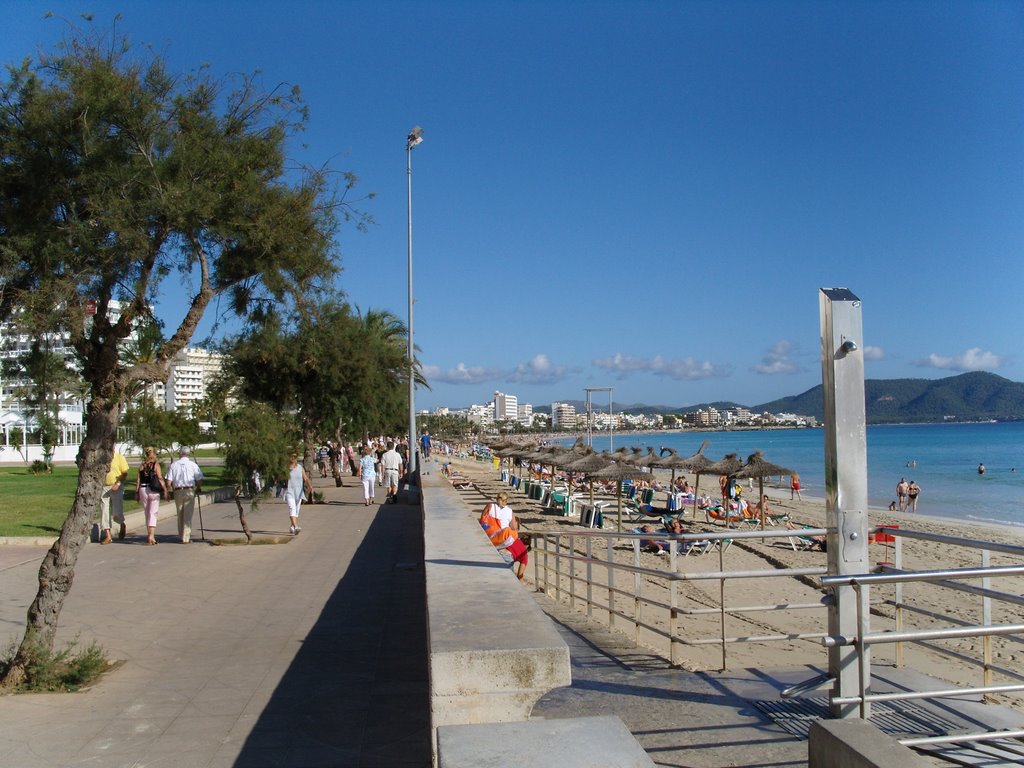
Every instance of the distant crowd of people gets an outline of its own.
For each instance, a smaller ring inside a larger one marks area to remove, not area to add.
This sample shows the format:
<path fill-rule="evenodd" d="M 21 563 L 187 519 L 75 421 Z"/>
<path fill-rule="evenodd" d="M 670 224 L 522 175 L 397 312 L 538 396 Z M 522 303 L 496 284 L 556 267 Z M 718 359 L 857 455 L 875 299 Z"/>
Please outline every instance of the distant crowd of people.
<path fill-rule="evenodd" d="M 400 484 L 410 469 L 408 439 L 380 436 L 372 438 L 368 436 L 358 443 L 323 440 L 315 452 L 315 466 L 321 478 L 334 477 L 338 486 L 344 486 L 343 476 L 347 473 L 359 478 L 363 489 L 364 504 L 369 505 L 374 501 L 376 487 L 386 488 L 386 503 L 397 503 Z M 204 476 L 199 466 L 191 457 L 189 447 L 180 447 L 177 461 L 170 463 L 164 474 L 154 447 L 144 447 L 142 461 L 136 473 L 135 495 L 145 514 L 148 546 L 158 544 L 155 534 L 159 506 L 162 500 L 174 499 L 179 540 L 187 545 L 192 539 L 193 517 L 198 505 L 201 516 L 201 492 Z M 99 543 L 106 545 L 126 537 L 127 525 L 124 513 L 124 495 L 131 469 L 126 458 L 115 450 L 103 483 L 99 504 Z M 299 521 L 302 504 L 313 496 L 313 486 L 309 474 L 299 459 L 298 453 L 291 453 L 286 475 L 275 482 L 275 496 L 284 500 L 288 508 L 289 532 L 293 537 L 302 531 Z M 248 493 L 257 494 L 264 490 L 265 480 L 258 472 L 253 472 L 247 487 Z M 430 434 L 426 431 L 417 441 L 423 457 L 428 459 L 434 446 Z M 450 452 L 450 448 L 442 444 L 443 449 Z"/>

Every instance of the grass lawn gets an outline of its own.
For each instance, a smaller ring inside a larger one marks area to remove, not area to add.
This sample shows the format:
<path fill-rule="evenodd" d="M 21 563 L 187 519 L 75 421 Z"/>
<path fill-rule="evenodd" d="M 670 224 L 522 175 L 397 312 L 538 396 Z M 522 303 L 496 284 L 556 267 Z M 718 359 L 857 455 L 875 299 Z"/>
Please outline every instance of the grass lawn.
<path fill-rule="evenodd" d="M 59 466 L 54 468 L 52 475 L 34 475 L 25 467 L 0 467 L 0 536 L 56 536 L 71 508 L 78 480 L 78 468 L 73 466 Z M 133 496 L 138 467 L 132 466 L 127 483 L 128 491 L 125 498 L 124 507 L 126 513 L 137 510 L 140 506 Z M 205 489 L 209 490 L 222 485 L 223 466 L 203 467 Z M 98 507 L 94 518 L 98 520 Z"/>

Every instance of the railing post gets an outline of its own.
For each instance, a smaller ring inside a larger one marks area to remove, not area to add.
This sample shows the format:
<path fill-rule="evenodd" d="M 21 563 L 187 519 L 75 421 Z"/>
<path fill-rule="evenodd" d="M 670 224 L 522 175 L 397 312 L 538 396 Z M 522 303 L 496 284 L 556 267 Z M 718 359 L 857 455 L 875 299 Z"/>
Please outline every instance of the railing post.
<path fill-rule="evenodd" d="M 610 535 L 607 539 L 607 564 L 608 597 L 609 627 L 614 627 L 615 620 L 614 609 L 615 600 L 614 593 L 614 569 L 612 564 L 614 560 L 614 538 Z"/>
<path fill-rule="evenodd" d="M 555 588 L 556 600 L 560 602 L 562 598 L 561 594 L 562 572 L 561 554 L 562 548 L 562 536 L 560 534 L 556 536 L 555 557 Z"/>
<path fill-rule="evenodd" d="M 569 597 L 570 607 L 574 609 L 576 592 L 575 587 L 575 574 L 576 566 L 575 561 L 570 559 L 569 568 Z M 569 534 L 569 551 L 570 557 L 575 557 L 575 535 Z"/>
<path fill-rule="evenodd" d="M 846 288 L 821 288 L 819 294 L 821 338 L 825 458 L 826 527 L 831 531 L 827 549 L 828 573 L 838 575 L 865 573 L 869 570 L 867 544 L 867 465 L 863 338 L 860 300 Z M 849 697 L 860 687 L 857 665 L 859 652 L 870 676 L 870 648 L 860 650 L 846 645 L 829 648 L 829 674 L 835 681 L 831 696 Z M 829 634 L 851 638 L 858 629 L 856 597 L 848 585 L 833 589 L 835 599 L 829 608 Z M 847 704 L 831 704 L 833 716 L 844 718 L 857 716 L 857 707 Z M 862 630 L 869 629 L 866 615 Z"/>
<path fill-rule="evenodd" d="M 983 686 L 991 686 L 993 679 L 992 667 L 993 659 L 992 636 L 986 634 L 983 638 Z M 987 627 L 991 627 L 993 622 L 992 611 L 992 602 L 990 597 L 986 595 L 982 597 L 982 624 Z M 982 551 L 982 568 L 988 568 L 991 564 L 991 553 L 987 549 Z M 982 578 L 982 589 L 987 590 L 991 589 L 991 580 L 988 576 Z"/>
<path fill-rule="evenodd" d="M 586 536 L 586 553 L 588 560 L 586 564 L 587 612 L 588 619 L 593 618 L 593 577 L 592 570 L 593 548 L 593 538 L 590 536 Z"/>
<path fill-rule="evenodd" d="M 895 610 L 895 631 L 899 632 L 903 630 L 903 584 L 898 582 L 895 586 L 894 598 L 896 603 Z M 897 570 L 903 570 L 902 553 L 902 538 L 897 534 L 893 543 L 894 547 L 894 565 Z M 904 667 L 904 652 L 905 644 L 901 641 L 896 643 L 895 654 L 895 663 L 897 668 Z"/>
<path fill-rule="evenodd" d="M 725 544 L 724 539 L 718 541 L 719 567 L 719 573 L 724 575 L 719 577 L 720 617 L 721 649 L 721 658 L 722 656 L 721 671 L 727 670 L 727 650 L 726 633 L 725 600 L 724 554 Z"/>
<path fill-rule="evenodd" d="M 551 539 L 548 535 L 544 535 L 544 594 L 550 597 L 551 593 L 550 591 L 551 587 L 548 583 L 548 574 L 551 569 L 551 564 L 548 560 L 548 556 L 551 551 Z"/>
<path fill-rule="evenodd" d="M 858 665 L 858 687 L 860 698 L 859 710 L 861 719 L 870 719 L 871 707 L 867 700 L 867 696 L 870 690 L 871 678 L 870 648 L 864 640 L 867 633 L 870 613 L 870 587 L 866 585 L 853 584 L 856 596 L 857 638 L 856 648 Z"/>
<path fill-rule="evenodd" d="M 669 656 L 671 664 L 677 665 L 677 646 L 676 639 L 678 628 L 678 596 L 676 579 L 672 577 L 669 581 L 670 598 L 669 627 Z M 672 539 L 672 546 L 670 550 L 669 564 L 673 576 L 678 572 L 678 542 Z"/>
<path fill-rule="evenodd" d="M 642 601 L 641 597 L 642 581 L 639 573 L 634 573 L 634 639 L 636 645 L 640 646 L 640 623 L 642 620 Z M 640 539 L 632 539 L 634 556 L 634 567 L 640 568 Z"/>

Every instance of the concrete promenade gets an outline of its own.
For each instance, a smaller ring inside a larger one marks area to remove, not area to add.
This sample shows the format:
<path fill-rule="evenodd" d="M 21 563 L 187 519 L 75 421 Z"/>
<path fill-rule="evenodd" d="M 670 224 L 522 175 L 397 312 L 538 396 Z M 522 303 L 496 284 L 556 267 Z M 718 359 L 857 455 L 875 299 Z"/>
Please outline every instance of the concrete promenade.
<path fill-rule="evenodd" d="M 332 479 L 312 478 L 328 503 L 302 507 L 300 536 L 290 538 L 285 503 L 272 498 L 248 518 L 258 537 L 284 543 L 246 546 L 212 546 L 199 541 L 198 516 L 192 545 L 177 544 L 175 518 L 159 522 L 156 547 L 145 545 L 145 528 L 133 528 L 124 542 L 87 545 L 78 562 L 74 585 L 61 616 L 59 640 L 97 641 L 119 665 L 88 690 L 74 694 L 34 694 L 0 697 L 0 764 L 22 768 L 65 766 L 173 766 L 177 768 L 235 766 L 430 766 L 430 742 L 420 508 L 379 504 L 365 507 L 354 477 L 337 489 Z M 0 545 L 0 641 L 6 646 L 20 635 L 45 546 Z M 203 505 L 206 539 L 242 538 L 234 501 Z"/>

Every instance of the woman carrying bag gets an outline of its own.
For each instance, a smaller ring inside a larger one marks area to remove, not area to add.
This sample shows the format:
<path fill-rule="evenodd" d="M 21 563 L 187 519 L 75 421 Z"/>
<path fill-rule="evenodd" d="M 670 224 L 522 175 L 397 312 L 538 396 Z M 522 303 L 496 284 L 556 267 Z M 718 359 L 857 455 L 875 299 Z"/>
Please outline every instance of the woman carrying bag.
<path fill-rule="evenodd" d="M 148 538 L 147 544 L 156 545 L 155 532 L 160 501 L 162 497 L 169 499 L 169 494 L 153 447 L 146 447 L 145 452 L 145 461 L 139 469 L 136 491 L 137 500 L 142 504 L 145 513 Z"/>

